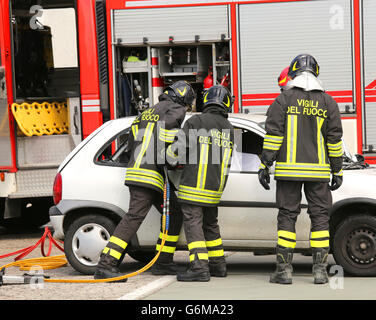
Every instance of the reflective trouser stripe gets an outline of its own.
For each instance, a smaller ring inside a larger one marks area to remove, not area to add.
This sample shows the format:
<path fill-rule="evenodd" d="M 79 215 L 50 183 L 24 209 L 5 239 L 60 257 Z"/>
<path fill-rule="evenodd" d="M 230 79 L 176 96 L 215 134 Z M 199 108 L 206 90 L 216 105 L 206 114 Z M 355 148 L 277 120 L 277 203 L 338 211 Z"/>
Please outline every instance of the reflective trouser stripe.
<path fill-rule="evenodd" d="M 224 256 L 224 251 L 223 249 L 219 250 L 212 250 L 208 249 L 208 256 L 211 257 L 219 257 Z"/>
<path fill-rule="evenodd" d="M 206 243 L 203 241 L 194 241 L 196 242 L 192 242 L 188 244 L 188 249 L 191 250 L 197 248 L 205 248 L 206 250 Z"/>
<path fill-rule="evenodd" d="M 119 260 L 121 257 L 122 255 L 123 254 L 113 249 L 111 249 L 107 247 L 105 247 L 103 251 L 104 254 L 108 254 L 115 258 L 115 259 Z"/>
<path fill-rule="evenodd" d="M 161 232 L 160 231 L 159 238 L 161 239 L 165 239 L 166 241 L 173 242 L 177 242 L 179 238 L 179 235 L 175 236 L 169 235 L 165 235 Z"/>
<path fill-rule="evenodd" d="M 127 242 L 126 242 L 121 239 L 114 236 L 111 236 L 109 242 L 113 243 L 117 245 L 123 249 L 125 249 L 127 246 L 128 245 Z"/>
<path fill-rule="evenodd" d="M 217 238 L 219 239 L 208 241 L 206 241 L 206 246 L 209 247 L 213 247 L 217 246 L 222 245 L 222 240 L 221 238 Z"/>
<path fill-rule="evenodd" d="M 195 259 L 195 255 L 197 254 L 199 260 L 208 260 L 209 258 L 209 257 L 208 253 L 197 253 L 193 254 L 190 254 L 189 259 L 190 257 L 190 262 L 194 261 Z"/>
<path fill-rule="evenodd" d="M 170 253 L 174 253 L 176 249 L 176 247 L 173 247 L 164 245 L 161 251 L 162 252 Z M 159 251 L 161 247 L 161 245 L 159 244 L 156 245 L 156 250 Z"/>
<path fill-rule="evenodd" d="M 293 232 L 282 230 L 278 230 L 278 245 L 281 246 L 289 248 L 295 248 L 296 244 L 296 234 Z"/>
<path fill-rule="evenodd" d="M 132 132 L 135 140 L 137 139 L 138 131 L 138 125 L 132 125 Z"/>
<path fill-rule="evenodd" d="M 311 247 L 316 248 L 330 247 L 329 246 L 329 240 L 320 240 L 322 241 L 315 240 L 311 240 L 310 243 Z"/>
<path fill-rule="evenodd" d="M 311 237 L 310 243 L 311 247 L 318 248 L 329 247 L 330 241 L 329 243 L 329 239 L 330 235 L 328 230 L 324 230 L 322 231 L 313 231 L 312 230 L 310 239 Z"/>

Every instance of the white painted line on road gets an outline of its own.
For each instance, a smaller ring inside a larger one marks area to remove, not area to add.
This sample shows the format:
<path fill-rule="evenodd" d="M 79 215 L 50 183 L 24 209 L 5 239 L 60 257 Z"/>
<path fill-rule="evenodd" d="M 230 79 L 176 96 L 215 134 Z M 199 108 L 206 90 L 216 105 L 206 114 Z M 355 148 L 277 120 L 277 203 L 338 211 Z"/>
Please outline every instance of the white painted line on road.
<path fill-rule="evenodd" d="M 152 282 L 144 286 L 139 288 L 134 291 L 123 296 L 117 299 L 118 300 L 138 300 L 146 297 L 167 286 L 176 281 L 176 276 L 170 275 L 172 276 L 163 276 L 163 277 Z"/>

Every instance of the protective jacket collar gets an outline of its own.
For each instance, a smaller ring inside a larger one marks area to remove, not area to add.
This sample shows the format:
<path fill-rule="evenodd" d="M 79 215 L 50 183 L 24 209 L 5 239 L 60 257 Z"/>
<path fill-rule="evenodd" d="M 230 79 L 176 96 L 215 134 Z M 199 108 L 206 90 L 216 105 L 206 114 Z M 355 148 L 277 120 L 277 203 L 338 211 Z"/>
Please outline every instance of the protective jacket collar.
<path fill-rule="evenodd" d="M 325 90 L 321 81 L 312 74 L 312 73 L 304 71 L 293 79 L 293 80 L 289 81 L 287 85 L 288 88 L 297 87 L 301 88 L 305 91 L 310 91 L 314 90 L 325 91 Z"/>

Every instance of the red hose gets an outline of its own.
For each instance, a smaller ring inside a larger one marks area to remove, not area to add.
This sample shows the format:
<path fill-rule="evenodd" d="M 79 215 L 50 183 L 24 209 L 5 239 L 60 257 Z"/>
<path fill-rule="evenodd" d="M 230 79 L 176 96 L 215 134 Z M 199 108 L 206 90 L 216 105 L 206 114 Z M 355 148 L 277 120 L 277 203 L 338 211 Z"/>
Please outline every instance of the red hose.
<path fill-rule="evenodd" d="M 15 255 L 19 254 L 18 256 L 14 258 L 14 261 L 17 261 L 23 258 L 29 254 L 41 244 L 41 252 L 44 257 L 49 256 L 50 256 L 52 249 L 52 245 L 54 245 L 60 250 L 64 253 L 64 249 L 56 242 L 51 233 L 51 232 L 48 227 L 45 227 L 44 233 L 42 237 L 33 245 L 17 251 L 3 255 L 0 255 L 0 259 L 6 258 Z M 44 247 L 45 241 L 47 237 L 49 240 L 49 245 L 47 254 L 45 254 Z"/>

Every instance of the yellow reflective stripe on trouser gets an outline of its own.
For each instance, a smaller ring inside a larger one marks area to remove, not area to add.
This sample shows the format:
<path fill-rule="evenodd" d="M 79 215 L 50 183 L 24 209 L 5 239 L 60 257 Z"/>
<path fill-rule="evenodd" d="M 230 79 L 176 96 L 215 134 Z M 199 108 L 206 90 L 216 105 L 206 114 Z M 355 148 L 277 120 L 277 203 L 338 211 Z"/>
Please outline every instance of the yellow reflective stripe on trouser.
<path fill-rule="evenodd" d="M 296 233 L 282 230 L 278 230 L 278 237 L 283 237 L 289 239 L 296 240 Z"/>
<path fill-rule="evenodd" d="M 121 257 L 122 253 L 119 252 L 113 249 L 111 249 L 107 247 L 106 246 L 102 252 L 105 254 L 108 254 L 115 258 L 115 259 L 119 260 Z"/>
<path fill-rule="evenodd" d="M 297 135 L 297 119 L 298 119 L 296 115 L 288 115 L 287 126 L 287 161 L 285 162 L 291 163 L 295 163 L 296 161 L 296 155 Z"/>
<path fill-rule="evenodd" d="M 164 245 L 161 251 L 162 252 L 170 253 L 174 253 L 176 249 L 176 247 L 173 247 Z M 159 244 L 156 245 L 156 250 L 159 251 L 161 247 L 161 245 Z"/>
<path fill-rule="evenodd" d="M 229 168 L 228 164 L 231 157 L 231 155 L 232 149 L 228 148 L 226 148 L 224 152 L 224 154 L 221 169 L 221 180 L 220 184 L 219 191 L 222 191 L 225 183 L 226 179 L 227 172 Z"/>
<path fill-rule="evenodd" d="M 200 147 L 201 149 L 200 154 L 199 167 L 197 179 L 197 188 L 203 189 L 205 186 L 206 177 L 208 160 L 209 149 L 209 145 L 205 144 L 201 144 Z"/>
<path fill-rule="evenodd" d="M 328 230 L 323 230 L 325 231 L 315 231 L 311 232 L 311 239 L 323 238 L 331 236 L 330 235 Z"/>
<path fill-rule="evenodd" d="M 330 247 L 329 246 L 329 240 L 321 240 L 323 241 L 315 240 L 311 240 L 310 243 L 311 247 L 316 248 Z"/>
<path fill-rule="evenodd" d="M 128 243 L 119 238 L 114 236 L 111 236 L 109 242 L 113 243 L 115 244 L 123 249 L 124 249 L 127 247 Z"/>
<path fill-rule="evenodd" d="M 319 164 L 323 164 L 326 163 L 325 147 L 324 140 L 324 139 L 322 135 L 321 129 L 325 119 L 317 117 L 316 119 L 317 121 L 317 144 L 318 156 Z"/>
<path fill-rule="evenodd" d="M 132 125 L 132 132 L 135 140 L 137 139 L 138 131 L 138 125 Z"/>
<path fill-rule="evenodd" d="M 145 131 L 143 140 L 141 150 L 138 156 L 134 167 L 137 168 L 140 166 L 141 162 L 146 151 L 150 143 L 150 141 L 152 137 L 154 126 L 156 124 L 152 123 L 148 123 Z"/>
<path fill-rule="evenodd" d="M 218 250 L 209 250 L 208 252 L 208 256 L 211 257 L 219 257 L 224 256 L 224 250 L 222 249 Z"/>
<path fill-rule="evenodd" d="M 278 239 L 277 245 L 278 244 L 280 246 L 290 248 L 295 248 L 296 244 L 296 242 L 289 241 L 279 238 Z"/>
<path fill-rule="evenodd" d="M 208 260 L 209 258 L 208 254 L 206 253 L 197 253 L 198 259 L 201 260 Z M 194 261 L 195 257 L 196 254 L 192 254 L 188 257 L 190 258 L 190 262 Z"/>
<path fill-rule="evenodd" d="M 213 247 L 217 246 L 222 245 L 222 240 L 223 239 L 219 238 L 214 240 L 208 241 L 205 242 L 207 247 Z"/>
<path fill-rule="evenodd" d="M 191 250 L 197 248 L 206 248 L 206 244 L 205 241 L 194 241 L 196 242 L 192 242 L 188 244 L 188 249 Z"/>
<path fill-rule="evenodd" d="M 161 239 L 165 238 L 166 241 L 173 242 L 177 242 L 179 238 L 179 235 L 174 236 L 170 235 L 165 235 L 161 232 L 160 231 L 159 238 Z"/>

